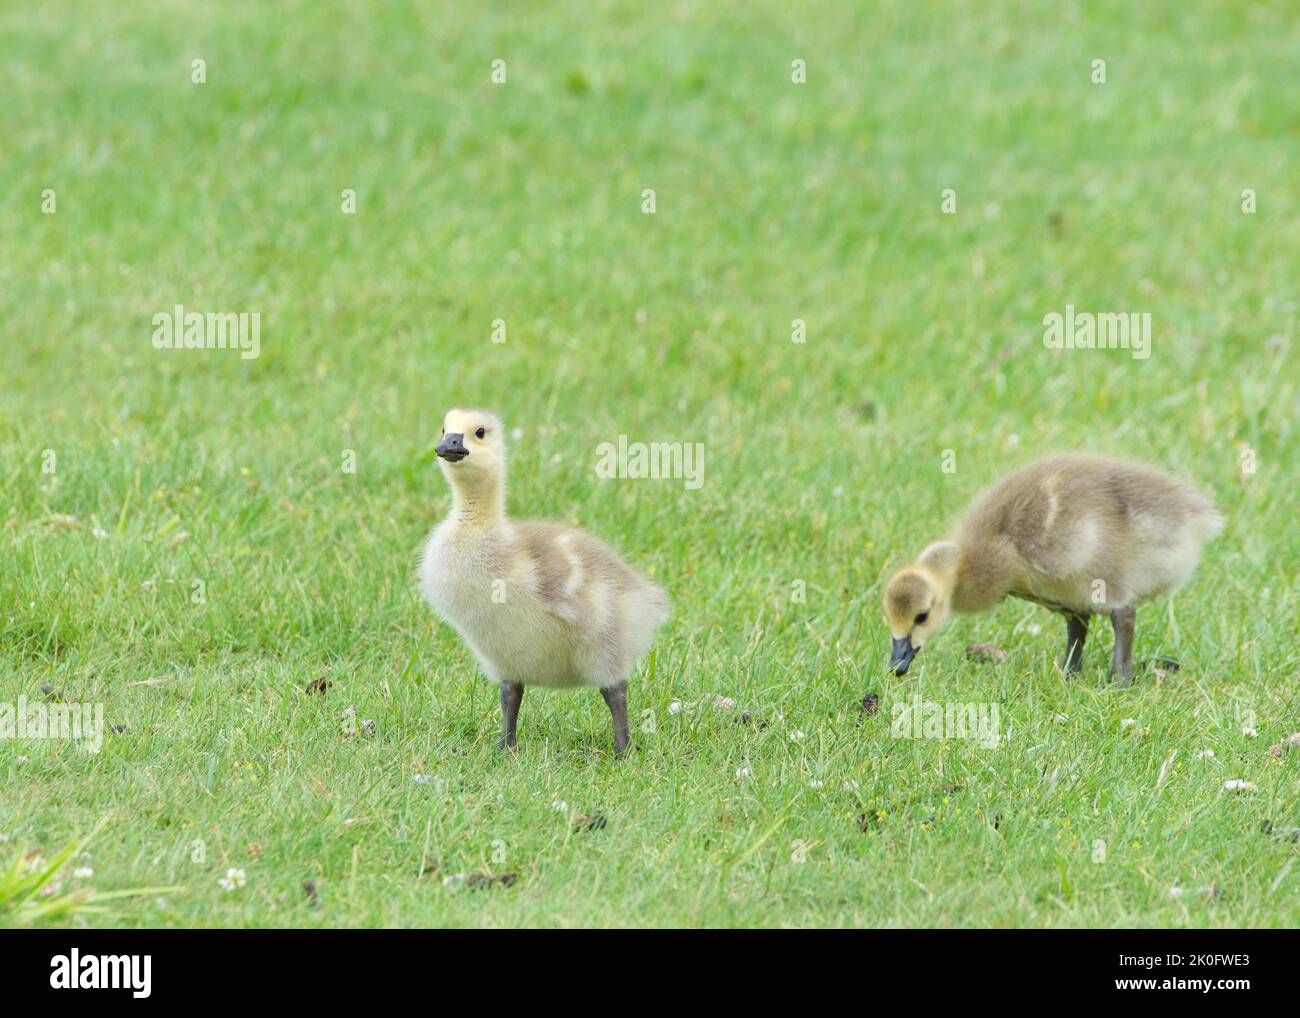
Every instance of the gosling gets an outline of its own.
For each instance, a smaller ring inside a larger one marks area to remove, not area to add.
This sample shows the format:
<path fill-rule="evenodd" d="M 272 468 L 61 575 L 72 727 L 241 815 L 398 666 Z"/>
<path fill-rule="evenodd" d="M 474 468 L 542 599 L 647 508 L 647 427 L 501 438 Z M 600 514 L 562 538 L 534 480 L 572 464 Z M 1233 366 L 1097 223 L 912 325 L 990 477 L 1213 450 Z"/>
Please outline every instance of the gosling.
<path fill-rule="evenodd" d="M 512 521 L 505 512 L 505 434 L 500 419 L 483 410 L 453 409 L 446 414 L 436 456 L 454 496 L 448 517 L 434 528 L 425 543 L 420 568 L 420 587 L 432 610 L 460 634 L 491 681 L 499 685 L 502 721 L 499 749 L 515 748 L 518 713 L 527 684 L 553 688 L 598 687 L 613 716 L 615 755 L 623 755 L 630 743 L 627 678 L 652 641 L 655 631 L 670 616 L 668 595 L 623 561 L 610 547 L 582 530 L 551 521 Z"/>
<path fill-rule="evenodd" d="M 989 609 L 1009 595 L 1037 603 L 1065 617 L 1067 629 L 1062 667 L 1067 675 L 1079 674 L 1091 615 L 1109 613 L 1116 640 L 1108 678 L 1125 687 L 1133 678 L 1132 648 L 1137 605 L 1155 597 L 1173 593 L 1189 578 L 1200 557 L 1203 545 L 1222 531 L 1225 521 L 1210 500 L 1191 486 L 1155 468 L 1090 454 L 1063 454 L 1040 459 L 993 483 L 976 496 L 953 537 L 927 546 L 917 561 L 892 576 L 884 591 L 884 612 L 893 643 L 890 666 L 896 676 L 905 674 L 918 651 L 947 624 L 951 612 L 972 613 Z"/>

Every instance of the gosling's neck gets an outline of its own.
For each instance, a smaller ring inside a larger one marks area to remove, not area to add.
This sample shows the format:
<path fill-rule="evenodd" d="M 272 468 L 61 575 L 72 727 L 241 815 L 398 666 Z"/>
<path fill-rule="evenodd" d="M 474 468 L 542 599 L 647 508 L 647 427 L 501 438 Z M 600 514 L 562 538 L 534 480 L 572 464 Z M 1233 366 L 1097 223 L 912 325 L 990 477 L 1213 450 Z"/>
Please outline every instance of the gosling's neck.
<path fill-rule="evenodd" d="M 955 611 L 963 613 L 979 612 L 995 606 L 1009 594 L 1018 576 L 1014 551 L 1005 541 L 958 542 L 946 541 L 935 543 L 922 557 L 921 563 L 935 578 L 936 583 Z"/>
<path fill-rule="evenodd" d="M 453 526 L 459 529 L 476 530 L 491 529 L 505 522 L 505 499 L 504 484 L 499 476 L 494 478 L 452 479 L 452 506 L 448 517 Z"/>

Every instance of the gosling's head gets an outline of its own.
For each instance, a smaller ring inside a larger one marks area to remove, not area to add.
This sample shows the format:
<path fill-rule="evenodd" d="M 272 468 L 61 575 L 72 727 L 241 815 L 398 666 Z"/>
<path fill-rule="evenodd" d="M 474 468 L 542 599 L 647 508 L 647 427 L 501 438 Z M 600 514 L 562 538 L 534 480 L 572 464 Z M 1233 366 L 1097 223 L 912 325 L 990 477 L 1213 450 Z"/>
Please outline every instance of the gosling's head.
<path fill-rule="evenodd" d="M 503 426 L 494 414 L 484 410 L 453 408 L 445 415 L 440 442 L 436 449 L 442 471 L 453 486 L 482 487 L 486 482 L 499 481 L 504 471 L 505 453 Z"/>
<path fill-rule="evenodd" d="M 928 570 L 912 566 L 899 571 L 889 580 L 884 593 L 884 613 L 892 640 L 892 652 L 890 666 L 895 675 L 902 676 L 907 672 L 913 659 L 930 637 L 938 633 L 946 624 L 949 612 L 947 599 L 940 579 Z"/>

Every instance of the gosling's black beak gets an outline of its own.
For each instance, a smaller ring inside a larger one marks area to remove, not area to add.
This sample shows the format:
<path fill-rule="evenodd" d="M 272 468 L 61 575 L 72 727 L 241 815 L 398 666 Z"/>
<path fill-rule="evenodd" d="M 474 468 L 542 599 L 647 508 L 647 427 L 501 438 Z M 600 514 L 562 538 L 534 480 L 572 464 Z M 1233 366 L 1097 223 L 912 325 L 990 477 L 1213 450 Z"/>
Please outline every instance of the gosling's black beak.
<path fill-rule="evenodd" d="M 450 462 L 458 462 L 470 454 L 463 445 L 463 434 L 445 434 L 442 441 L 436 448 L 436 454 L 441 458 Z"/>
<path fill-rule="evenodd" d="M 903 676 L 907 671 L 918 650 L 912 647 L 909 636 L 892 640 L 892 655 L 890 666 L 896 676 Z"/>

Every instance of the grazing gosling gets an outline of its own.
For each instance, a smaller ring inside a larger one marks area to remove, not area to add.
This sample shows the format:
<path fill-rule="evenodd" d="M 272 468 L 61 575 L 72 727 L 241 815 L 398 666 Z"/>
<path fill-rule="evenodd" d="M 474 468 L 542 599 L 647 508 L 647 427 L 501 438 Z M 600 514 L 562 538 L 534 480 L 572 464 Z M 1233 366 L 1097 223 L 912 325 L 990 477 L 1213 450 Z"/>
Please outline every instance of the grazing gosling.
<path fill-rule="evenodd" d="M 971 613 L 990 609 L 1008 595 L 1036 602 L 1066 617 L 1067 641 L 1062 666 L 1068 675 L 1080 672 L 1090 615 L 1109 612 L 1116 639 L 1109 677 L 1125 687 L 1133 680 L 1132 648 L 1136 605 L 1157 596 L 1172 593 L 1188 579 L 1199 559 L 1203 544 L 1221 532 L 1225 521 L 1208 499 L 1189 485 L 1157 469 L 1090 454 L 1065 454 L 1039 459 L 997 481 L 976 496 L 953 538 L 928 545 L 916 563 L 896 572 L 884 590 L 884 611 L 893 642 L 891 667 L 896 675 L 905 675 L 916 653 L 947 624 L 950 612 Z"/>
<path fill-rule="evenodd" d="M 554 522 L 510 520 L 505 511 L 505 432 L 499 418 L 483 410 L 453 409 L 446 414 L 437 456 L 454 495 L 449 516 L 433 529 L 425 544 L 420 569 L 420 589 L 435 613 L 460 633 L 492 682 L 500 685 L 502 720 L 501 749 L 514 749 L 518 713 L 526 684 L 560 688 L 597 686 L 613 715 L 616 754 L 622 754 L 630 743 L 626 679 L 670 611 L 666 593 L 624 562 L 610 547 L 583 531 Z"/>

